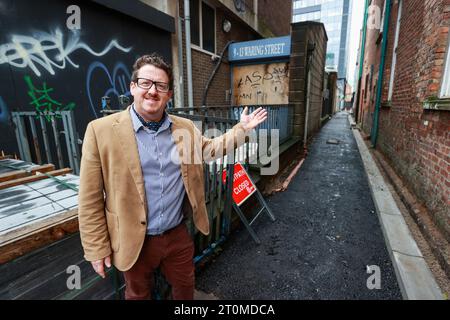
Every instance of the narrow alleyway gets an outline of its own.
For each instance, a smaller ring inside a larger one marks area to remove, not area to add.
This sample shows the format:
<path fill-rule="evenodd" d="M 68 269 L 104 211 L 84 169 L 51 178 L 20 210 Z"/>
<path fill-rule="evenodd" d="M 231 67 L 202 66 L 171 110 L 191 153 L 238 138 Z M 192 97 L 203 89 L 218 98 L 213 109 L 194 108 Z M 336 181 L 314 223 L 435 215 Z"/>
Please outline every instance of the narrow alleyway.
<path fill-rule="evenodd" d="M 256 245 L 244 227 L 230 237 L 220 255 L 197 275 L 197 289 L 212 294 L 221 299 L 402 299 L 375 210 L 361 158 L 347 119 L 347 113 L 338 113 L 318 133 L 311 144 L 309 154 L 302 167 L 285 192 L 276 194 L 268 199 L 268 203 L 278 220 L 272 224 L 267 216 L 260 217 L 254 226 L 262 242 L 260 246 Z M 373 274 L 367 272 L 367 266 L 377 265 L 381 271 L 381 289 L 367 289 L 367 279 Z M 337 139 L 340 144 L 327 144 L 329 139 Z"/>

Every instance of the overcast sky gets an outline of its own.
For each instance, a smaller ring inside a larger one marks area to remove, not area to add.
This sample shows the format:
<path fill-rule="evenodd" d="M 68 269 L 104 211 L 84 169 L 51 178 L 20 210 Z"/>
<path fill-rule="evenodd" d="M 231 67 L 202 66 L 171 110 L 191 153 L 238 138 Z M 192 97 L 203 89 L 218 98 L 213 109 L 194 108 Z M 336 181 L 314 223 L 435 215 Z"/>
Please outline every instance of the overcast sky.
<path fill-rule="evenodd" d="M 353 0 L 353 10 L 351 22 L 349 50 L 348 70 L 347 75 L 348 81 L 354 91 L 355 89 L 355 85 L 356 79 L 354 79 L 354 76 L 357 58 L 357 54 L 360 38 L 360 31 L 362 27 L 364 15 L 364 0 Z"/>

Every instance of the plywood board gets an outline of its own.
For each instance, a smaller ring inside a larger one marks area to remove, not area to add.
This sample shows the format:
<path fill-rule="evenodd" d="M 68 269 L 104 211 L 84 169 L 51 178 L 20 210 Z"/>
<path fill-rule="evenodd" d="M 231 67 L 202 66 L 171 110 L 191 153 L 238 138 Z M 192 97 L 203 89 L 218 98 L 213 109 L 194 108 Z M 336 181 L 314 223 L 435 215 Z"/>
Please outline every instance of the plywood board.
<path fill-rule="evenodd" d="M 281 63 L 259 64 L 255 65 L 237 66 L 233 67 L 233 104 L 238 105 L 261 105 L 284 104 L 288 104 L 289 88 L 289 62 L 279 62 Z"/>

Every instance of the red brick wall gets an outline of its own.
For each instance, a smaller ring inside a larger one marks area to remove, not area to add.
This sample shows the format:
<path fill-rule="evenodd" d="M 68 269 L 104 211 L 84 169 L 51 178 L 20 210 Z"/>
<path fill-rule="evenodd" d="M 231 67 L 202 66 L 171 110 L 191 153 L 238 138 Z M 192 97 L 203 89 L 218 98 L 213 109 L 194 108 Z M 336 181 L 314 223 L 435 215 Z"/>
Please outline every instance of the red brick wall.
<path fill-rule="evenodd" d="M 312 56 L 310 68 L 310 105 L 308 115 L 308 129 L 307 136 L 310 137 L 320 129 L 323 98 L 324 81 L 325 71 L 325 63 L 327 43 L 326 32 L 323 24 L 315 22 L 299 22 L 292 24 L 292 45 L 290 61 L 289 103 L 293 105 L 294 109 L 294 135 L 304 140 L 306 101 L 305 89 L 307 82 L 307 75 L 306 71 L 308 42 L 317 44 Z"/>
<path fill-rule="evenodd" d="M 325 28 L 319 24 L 312 24 L 308 30 L 308 36 L 306 43 L 309 41 L 316 44 L 312 59 L 310 73 L 311 73 L 310 82 L 310 109 L 308 123 L 308 135 L 310 136 L 314 133 L 320 130 L 321 124 L 321 119 L 323 103 L 323 97 L 325 68 L 327 44 L 327 40 Z"/>
<path fill-rule="evenodd" d="M 441 82 L 450 22 L 450 0 L 410 0 L 404 1 L 399 39 L 393 96 L 390 108 L 381 108 L 378 147 L 389 159 L 392 165 L 401 175 L 420 200 L 424 202 L 431 211 L 438 226 L 450 239 L 450 111 L 432 111 L 423 109 L 423 102 L 426 98 L 438 95 Z M 395 28 L 397 17 L 397 5 L 394 1 L 390 23 L 390 29 L 384 74 L 383 101 L 387 100 Z"/>
<path fill-rule="evenodd" d="M 375 86 L 377 85 L 380 62 L 381 47 L 380 28 L 368 28 L 366 34 L 366 38 L 363 69 L 361 78 L 360 93 L 361 93 L 360 100 L 360 109 L 358 122 L 360 123 L 363 130 L 367 135 L 370 135 L 373 122 L 373 117 L 375 106 L 375 99 L 376 95 Z M 372 5 L 380 7 L 380 14 L 383 12 L 384 0 L 373 0 Z M 371 19 L 374 19 L 373 12 L 369 12 L 368 22 L 368 26 L 374 25 Z"/>
<path fill-rule="evenodd" d="M 282 36 L 289 35 L 290 31 L 290 23 L 292 19 L 292 0 L 279 0 L 275 1 L 271 0 L 258 0 L 258 16 L 264 23 L 274 34 L 276 36 Z"/>
<path fill-rule="evenodd" d="M 237 42 L 242 41 L 254 40 L 260 37 L 248 26 L 235 18 L 232 14 L 228 13 L 219 7 L 216 7 L 216 55 L 220 55 L 228 41 L 233 40 Z M 191 55 L 192 59 L 193 98 L 194 102 L 194 106 L 201 106 L 203 94 L 205 88 L 208 80 L 215 68 L 216 62 L 212 60 L 212 55 L 207 53 L 192 49 Z M 222 63 L 209 87 L 207 98 L 207 105 L 230 105 L 230 100 L 226 102 L 226 90 L 231 90 L 231 80 L 230 67 L 227 61 L 228 53 L 228 48 L 224 55 L 225 58 Z M 184 104 L 188 107 L 188 99 L 187 78 L 184 25 L 183 22 L 183 54 L 184 82 Z M 222 22 L 224 18 L 228 19 L 232 25 L 231 31 L 227 33 L 222 32 Z M 180 1 L 180 15 L 184 17 L 183 5 L 183 1 Z"/>

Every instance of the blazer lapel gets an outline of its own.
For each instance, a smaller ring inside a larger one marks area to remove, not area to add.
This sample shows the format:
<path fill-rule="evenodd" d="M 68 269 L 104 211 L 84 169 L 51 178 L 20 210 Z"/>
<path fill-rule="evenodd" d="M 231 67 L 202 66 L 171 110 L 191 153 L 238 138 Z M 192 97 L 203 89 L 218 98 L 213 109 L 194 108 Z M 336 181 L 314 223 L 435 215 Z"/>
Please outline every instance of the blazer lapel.
<path fill-rule="evenodd" d="M 143 177 L 137 144 L 131 118 L 129 111 L 131 107 L 128 107 L 125 111 L 121 112 L 121 115 L 117 119 L 112 125 L 115 132 L 122 147 L 124 155 L 127 160 L 128 167 L 130 171 L 139 193 L 143 204 L 146 206 L 145 186 Z"/>

